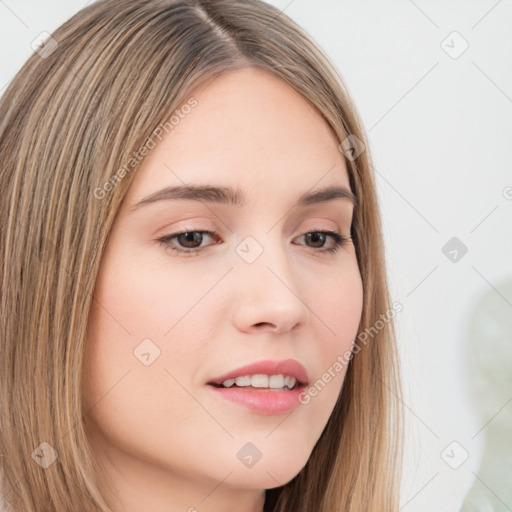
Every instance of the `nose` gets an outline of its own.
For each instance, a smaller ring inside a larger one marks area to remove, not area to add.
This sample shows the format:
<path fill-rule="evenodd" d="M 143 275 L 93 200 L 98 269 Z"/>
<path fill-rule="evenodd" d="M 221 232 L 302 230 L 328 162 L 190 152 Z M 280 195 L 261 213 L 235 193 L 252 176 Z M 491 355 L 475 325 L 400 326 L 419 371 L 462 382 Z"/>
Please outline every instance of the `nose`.
<path fill-rule="evenodd" d="M 237 262 L 234 277 L 236 283 L 234 321 L 236 327 L 241 331 L 249 333 L 267 331 L 278 334 L 302 328 L 308 321 L 310 311 L 303 296 L 305 290 L 300 288 L 298 269 L 291 268 L 289 259 L 286 255 L 286 249 L 274 242 L 271 248 L 269 242 L 257 260 L 251 263 L 241 260 Z"/>

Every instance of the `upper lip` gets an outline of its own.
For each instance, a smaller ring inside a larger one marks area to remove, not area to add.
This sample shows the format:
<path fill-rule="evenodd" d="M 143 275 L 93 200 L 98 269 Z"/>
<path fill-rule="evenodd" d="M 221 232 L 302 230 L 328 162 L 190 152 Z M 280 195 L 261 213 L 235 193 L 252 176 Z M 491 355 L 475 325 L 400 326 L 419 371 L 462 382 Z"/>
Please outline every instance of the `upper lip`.
<path fill-rule="evenodd" d="M 253 363 L 233 370 L 221 376 L 210 381 L 208 384 L 221 384 L 226 380 L 242 376 L 259 374 L 270 375 L 277 375 L 281 374 L 294 377 L 300 385 L 306 385 L 309 380 L 307 372 L 304 366 L 294 359 L 287 359 L 285 360 L 265 360 Z"/>

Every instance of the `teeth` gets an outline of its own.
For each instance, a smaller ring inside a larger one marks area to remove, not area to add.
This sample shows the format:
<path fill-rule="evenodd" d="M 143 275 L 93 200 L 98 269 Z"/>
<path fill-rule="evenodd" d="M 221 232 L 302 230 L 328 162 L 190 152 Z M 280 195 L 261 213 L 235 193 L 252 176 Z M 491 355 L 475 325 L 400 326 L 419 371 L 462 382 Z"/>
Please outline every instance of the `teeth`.
<path fill-rule="evenodd" d="M 237 377 L 235 380 L 236 385 L 241 387 L 243 386 L 247 386 L 251 385 L 251 377 L 249 376 L 245 376 L 241 377 Z"/>
<path fill-rule="evenodd" d="M 275 389 L 293 389 L 297 381 L 294 377 L 289 376 L 285 376 L 281 374 L 268 376 L 263 374 L 257 374 L 251 375 L 237 377 L 234 379 L 227 379 L 222 384 L 224 387 L 229 388 L 235 385 L 239 387 L 268 388 Z"/>
<path fill-rule="evenodd" d="M 251 378 L 251 386 L 261 388 L 265 387 L 269 387 L 269 377 L 266 375 L 262 375 L 256 374 L 258 375 L 253 375 Z"/>
<path fill-rule="evenodd" d="M 280 388 L 284 387 L 284 376 L 282 375 L 271 375 L 269 379 L 269 387 L 274 388 Z"/>

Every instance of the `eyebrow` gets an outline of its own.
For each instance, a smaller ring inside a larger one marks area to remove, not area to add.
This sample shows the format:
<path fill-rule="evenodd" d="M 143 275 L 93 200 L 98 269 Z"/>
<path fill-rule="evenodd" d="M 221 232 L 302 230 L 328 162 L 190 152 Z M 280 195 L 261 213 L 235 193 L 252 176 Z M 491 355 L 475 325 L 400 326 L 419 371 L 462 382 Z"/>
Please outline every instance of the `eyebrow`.
<path fill-rule="evenodd" d="M 195 185 L 174 186 L 167 187 L 148 195 L 131 207 L 132 211 L 142 206 L 165 200 L 190 200 L 211 203 L 224 204 L 242 207 L 246 204 L 243 192 L 239 188 L 235 189 L 231 187 L 207 185 Z M 306 206 L 330 201 L 336 199 L 344 199 L 349 200 L 355 207 L 357 203 L 357 199 L 353 192 L 343 186 L 331 186 L 314 191 L 304 193 L 298 200 L 296 206 Z"/>

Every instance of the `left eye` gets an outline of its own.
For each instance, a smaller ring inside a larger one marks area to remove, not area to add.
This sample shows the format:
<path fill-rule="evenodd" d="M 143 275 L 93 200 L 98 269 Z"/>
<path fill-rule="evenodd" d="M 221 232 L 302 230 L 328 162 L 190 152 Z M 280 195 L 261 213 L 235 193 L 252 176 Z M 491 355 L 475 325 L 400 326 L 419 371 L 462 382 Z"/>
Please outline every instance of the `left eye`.
<path fill-rule="evenodd" d="M 162 243 L 166 249 L 189 256 L 196 255 L 200 252 L 201 244 L 205 235 L 218 241 L 220 239 L 215 232 L 204 230 L 190 230 L 186 231 L 167 235 L 159 239 L 158 242 Z M 311 231 L 297 237 L 303 238 L 316 245 L 310 246 L 318 252 L 325 252 L 334 253 L 342 246 L 347 244 L 352 237 L 346 237 L 335 231 Z M 324 246 L 327 239 L 332 239 L 332 247 L 326 249 Z M 170 242 L 175 239 L 181 246 L 177 247 Z"/>

